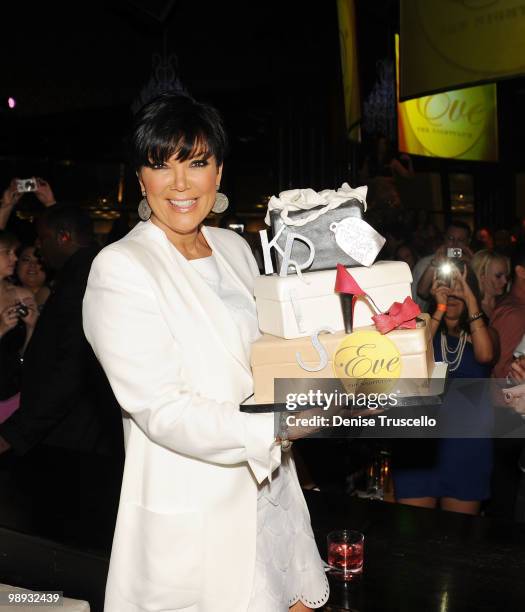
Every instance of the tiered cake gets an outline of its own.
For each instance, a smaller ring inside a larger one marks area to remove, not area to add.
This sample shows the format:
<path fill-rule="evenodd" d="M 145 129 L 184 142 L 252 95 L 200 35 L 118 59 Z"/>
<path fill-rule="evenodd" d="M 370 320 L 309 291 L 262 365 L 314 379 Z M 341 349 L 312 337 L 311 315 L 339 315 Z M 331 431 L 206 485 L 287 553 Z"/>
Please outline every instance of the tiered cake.
<path fill-rule="evenodd" d="M 259 326 L 264 335 L 252 345 L 251 363 L 254 377 L 256 403 L 272 403 L 274 399 L 274 379 L 279 378 L 335 378 L 333 361 L 336 349 L 351 331 L 371 331 L 378 334 L 372 317 L 379 312 L 387 312 L 395 302 L 402 303 L 411 293 L 412 274 L 405 262 L 373 262 L 384 242 L 383 238 L 362 219 L 366 206 L 366 188 L 352 189 L 345 185 L 337 192 L 325 191 L 318 194 L 310 190 L 293 190 L 270 200 L 267 222 L 273 224 L 273 236 L 270 241 L 264 229 L 261 234 L 267 275 L 256 279 L 255 292 Z M 385 335 L 395 344 L 400 355 L 400 378 L 428 379 L 433 372 L 434 358 L 428 315 L 420 315 L 405 325 L 401 321 Z M 343 261 L 347 270 L 366 295 L 354 300 L 352 321 L 335 289 L 337 265 Z M 276 262 L 280 265 L 279 274 L 273 273 L 272 248 L 277 252 Z M 322 264 L 314 265 L 318 244 L 322 244 Z M 318 347 L 320 342 L 327 359 L 322 359 Z M 317 231 L 321 225 L 331 231 Z M 301 243 L 301 250 L 295 249 L 297 242 Z M 349 211 L 349 216 L 345 218 L 343 210 Z"/>

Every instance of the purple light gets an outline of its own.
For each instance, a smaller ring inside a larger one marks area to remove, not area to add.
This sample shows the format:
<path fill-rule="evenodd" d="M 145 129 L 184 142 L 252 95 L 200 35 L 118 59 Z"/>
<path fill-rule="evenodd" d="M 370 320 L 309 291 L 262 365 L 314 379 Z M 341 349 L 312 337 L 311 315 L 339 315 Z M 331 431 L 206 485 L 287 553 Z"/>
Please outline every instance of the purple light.
<path fill-rule="evenodd" d="M 15 108 L 16 104 L 16 100 L 12 97 L 9 97 L 8 100 L 8 107 L 11 109 Z"/>

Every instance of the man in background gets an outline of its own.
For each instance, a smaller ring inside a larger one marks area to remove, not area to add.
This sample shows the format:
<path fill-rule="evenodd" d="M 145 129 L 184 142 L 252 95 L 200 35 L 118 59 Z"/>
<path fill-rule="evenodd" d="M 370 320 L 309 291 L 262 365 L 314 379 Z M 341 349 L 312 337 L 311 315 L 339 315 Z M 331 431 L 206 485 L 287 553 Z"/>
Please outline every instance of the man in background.
<path fill-rule="evenodd" d="M 46 265 L 56 271 L 55 283 L 23 358 L 20 407 L 0 428 L 0 453 L 12 450 L 20 456 L 41 443 L 54 447 L 105 455 L 121 456 L 123 451 L 119 409 L 105 376 L 85 338 L 82 327 L 82 301 L 91 264 L 99 249 L 94 242 L 91 220 L 87 213 L 76 207 L 52 206 L 39 221 L 37 226 L 38 240 L 37 244 Z"/>
<path fill-rule="evenodd" d="M 525 335 L 525 243 L 517 246 L 511 256 L 511 272 L 513 276 L 510 292 L 502 298 L 493 313 L 490 324 L 498 333 L 500 341 L 500 356 L 494 367 L 492 375 L 496 378 L 505 379 L 509 373 L 515 349 Z"/>
<path fill-rule="evenodd" d="M 37 224 L 38 244 L 45 263 L 56 272 L 56 279 L 23 357 L 20 406 L 0 427 L 0 489 L 3 493 L 0 508 L 0 525 L 26 533 L 66 543 L 86 545 L 109 552 L 117 511 L 124 455 L 121 413 L 104 373 L 84 335 L 82 325 L 82 302 L 92 261 L 99 250 L 93 239 L 92 225 L 89 216 L 79 208 L 56 205 L 49 208 Z"/>
<path fill-rule="evenodd" d="M 469 248 L 471 236 L 471 231 L 468 225 L 460 221 L 454 221 L 447 227 L 443 244 L 437 250 L 434 254 L 424 257 L 418 261 L 413 270 L 412 296 L 423 312 L 427 312 L 430 298 L 430 291 L 434 279 L 434 275 L 441 265 L 447 261 L 447 249 L 461 249 L 461 257 L 457 259 L 469 262 L 473 254 Z"/>
<path fill-rule="evenodd" d="M 525 521 L 525 478 L 520 477 L 517 465 L 525 472 L 525 450 L 524 441 L 519 436 L 523 424 L 517 416 L 509 413 L 502 407 L 507 404 L 500 391 L 496 391 L 494 400 L 496 405 L 496 420 L 499 429 L 507 432 L 508 437 L 495 439 L 495 456 L 493 486 L 493 498 L 490 503 L 491 512 L 494 516 Z M 490 324 L 498 333 L 500 342 L 499 358 L 495 364 L 492 373 L 493 378 L 499 379 L 503 385 L 508 376 L 516 382 L 521 382 L 522 378 L 520 366 L 515 361 L 513 355 L 516 348 L 525 334 L 525 243 L 517 246 L 511 256 L 512 285 L 509 293 L 503 297 L 493 312 Z M 500 385 L 496 385 L 495 390 L 499 389 Z"/>

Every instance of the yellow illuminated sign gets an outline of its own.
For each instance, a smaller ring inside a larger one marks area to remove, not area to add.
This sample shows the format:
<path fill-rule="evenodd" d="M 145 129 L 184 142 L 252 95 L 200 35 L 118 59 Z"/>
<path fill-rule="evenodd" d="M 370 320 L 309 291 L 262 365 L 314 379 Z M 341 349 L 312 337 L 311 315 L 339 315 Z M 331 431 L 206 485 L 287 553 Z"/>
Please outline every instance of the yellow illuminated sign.
<path fill-rule="evenodd" d="M 400 151 L 411 154 L 456 159 L 484 161 L 497 161 L 497 132 L 496 85 L 486 85 L 439 93 L 399 103 L 399 86 L 398 90 L 398 138 Z M 399 81 L 399 38 L 396 34 L 396 43 L 397 75 Z"/>
<path fill-rule="evenodd" d="M 401 70 L 402 80 L 400 94 L 403 100 L 440 91 L 445 91 L 469 85 L 476 85 L 525 74 L 525 5 L 523 0 L 400 0 L 400 28 L 402 33 L 401 58 Z"/>

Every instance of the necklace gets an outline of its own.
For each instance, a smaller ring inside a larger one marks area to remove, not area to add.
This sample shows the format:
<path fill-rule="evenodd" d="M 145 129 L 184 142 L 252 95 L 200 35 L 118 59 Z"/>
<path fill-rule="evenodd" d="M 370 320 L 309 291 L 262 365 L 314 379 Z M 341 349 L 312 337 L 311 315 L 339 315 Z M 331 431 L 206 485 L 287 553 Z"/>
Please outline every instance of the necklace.
<path fill-rule="evenodd" d="M 443 360 L 449 365 L 449 371 L 452 372 L 458 369 L 461 362 L 466 344 L 467 340 L 467 332 L 461 331 L 457 345 L 454 349 L 449 348 L 445 332 L 441 332 L 441 351 Z"/>

